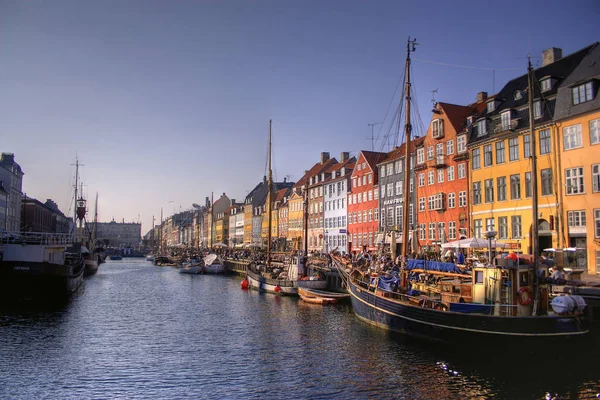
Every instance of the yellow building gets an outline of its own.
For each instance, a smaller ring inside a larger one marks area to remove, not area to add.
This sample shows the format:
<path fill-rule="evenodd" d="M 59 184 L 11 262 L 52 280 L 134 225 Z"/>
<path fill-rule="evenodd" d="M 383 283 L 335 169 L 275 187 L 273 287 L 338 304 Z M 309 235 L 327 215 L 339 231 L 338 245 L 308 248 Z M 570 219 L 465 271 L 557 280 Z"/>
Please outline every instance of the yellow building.
<path fill-rule="evenodd" d="M 469 198 L 472 235 L 476 237 L 484 237 L 484 231 L 497 231 L 497 238 L 509 244 L 513 251 L 531 254 L 532 250 L 532 226 L 534 222 L 531 156 L 534 150 L 537 157 L 538 228 L 539 232 L 538 251 L 548 248 L 562 246 L 558 206 L 560 202 L 559 178 L 558 173 L 559 152 L 557 144 L 558 130 L 554 122 L 552 112 L 556 103 L 557 90 L 586 54 L 588 48 L 562 58 L 559 49 L 551 49 L 544 52 L 542 66 L 534 71 L 535 77 L 533 112 L 535 121 L 535 148 L 533 148 L 529 127 L 529 114 L 527 73 L 508 82 L 498 94 L 488 99 L 486 109 L 477 117 L 467 120 L 469 135 Z"/>
<path fill-rule="evenodd" d="M 290 247 L 296 250 L 304 249 L 303 235 L 304 229 L 304 195 L 298 190 L 293 190 L 288 203 L 288 232 L 287 239 Z"/>
<path fill-rule="evenodd" d="M 596 42 L 583 60 L 565 80 L 558 90 L 555 115 L 558 136 L 556 148 L 560 149 L 560 153 L 558 168 L 560 181 L 561 229 L 564 244 L 559 247 L 572 247 L 578 249 L 568 266 L 586 267 L 589 274 L 600 274 L 600 154 L 600 97 L 598 93 L 598 81 L 600 77 L 600 44 Z"/>
<path fill-rule="evenodd" d="M 252 244 L 252 227 L 253 207 L 251 201 L 249 204 L 247 203 L 243 206 L 244 214 L 244 227 L 243 244 Z"/>

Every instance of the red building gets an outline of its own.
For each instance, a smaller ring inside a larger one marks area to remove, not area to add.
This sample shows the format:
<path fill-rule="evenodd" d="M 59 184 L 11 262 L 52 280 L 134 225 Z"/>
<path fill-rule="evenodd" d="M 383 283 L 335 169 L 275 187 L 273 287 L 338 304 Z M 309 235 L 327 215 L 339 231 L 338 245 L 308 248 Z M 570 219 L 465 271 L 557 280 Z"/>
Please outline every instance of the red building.
<path fill-rule="evenodd" d="M 455 240 L 468 235 L 469 220 L 468 195 L 468 181 L 467 138 L 466 128 L 485 107 L 486 93 L 479 93 L 478 102 L 467 106 L 462 106 L 445 103 L 437 103 L 433 111 L 433 116 L 423 143 L 416 149 L 417 155 L 415 171 L 417 184 L 417 216 L 420 248 L 432 249 L 444 242 Z"/>
<path fill-rule="evenodd" d="M 349 251 L 356 252 L 363 250 L 376 251 L 377 247 L 376 239 L 378 231 L 379 209 L 378 172 L 377 164 L 386 158 L 387 154 L 379 152 L 361 151 L 359 155 L 351 176 L 351 179 L 347 202 L 348 206 L 347 222 L 348 232 Z"/>

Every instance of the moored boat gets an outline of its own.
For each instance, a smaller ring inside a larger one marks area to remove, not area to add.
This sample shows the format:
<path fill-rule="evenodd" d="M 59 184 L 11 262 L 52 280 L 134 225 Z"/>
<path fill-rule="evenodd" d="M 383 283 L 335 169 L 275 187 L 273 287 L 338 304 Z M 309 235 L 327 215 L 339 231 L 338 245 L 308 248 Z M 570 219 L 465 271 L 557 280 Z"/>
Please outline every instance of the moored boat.
<path fill-rule="evenodd" d="M 337 303 L 342 300 L 349 298 L 349 294 L 345 293 L 339 293 L 313 289 L 298 288 L 298 294 L 301 299 L 306 302 L 318 304 L 333 304 Z"/>
<path fill-rule="evenodd" d="M 197 259 L 195 258 L 183 263 L 179 268 L 179 272 L 183 274 L 200 274 L 205 272 L 205 265 L 202 259 Z"/>
<path fill-rule="evenodd" d="M 211 274 L 223 274 L 227 271 L 220 257 L 216 254 L 210 254 L 205 256 L 203 260 L 204 264 L 204 272 Z"/>
<path fill-rule="evenodd" d="M 578 296 L 567 296 L 550 300 L 548 282 L 541 274 L 543 270 L 539 263 L 538 234 L 537 224 L 532 224 L 532 244 L 533 262 L 525 265 L 505 259 L 493 259 L 492 254 L 492 242 L 497 233 L 493 229 L 486 232 L 489 253 L 485 264 L 476 266 L 470 271 L 437 269 L 436 273 L 447 278 L 437 285 L 437 289 L 424 294 L 412 291 L 408 284 L 410 271 L 418 271 L 424 274 L 431 274 L 426 265 L 410 265 L 422 260 L 408 260 L 408 240 L 402 242 L 402 254 L 403 264 L 401 273 L 393 272 L 385 275 L 373 274 L 367 269 L 352 265 L 349 272 L 341 258 L 335 256 L 334 264 L 344 277 L 349 290 L 353 310 L 358 318 L 374 326 L 430 340 L 471 345 L 478 339 L 495 346 L 504 345 L 514 347 L 524 345 L 531 351 L 551 351 L 556 348 L 564 347 L 568 340 L 577 340 L 589 337 L 590 325 L 586 312 L 586 302 Z M 535 222 L 538 218 L 536 151 L 531 151 L 532 175 L 532 213 Z M 530 132 L 534 132 L 533 101 L 533 69 L 529 63 L 528 82 Z M 410 100 L 410 54 L 416 43 L 409 39 L 407 47 L 406 73 L 407 111 Z M 411 157 L 411 133 L 410 114 L 406 112 L 405 160 Z M 402 215 L 402 232 L 409 232 L 408 212 Z M 405 190 L 403 204 L 410 204 L 409 190 Z M 536 150 L 535 135 L 531 135 L 531 148 Z M 410 178 L 409 168 L 404 168 L 406 183 Z"/>
<path fill-rule="evenodd" d="M 0 293 L 3 297 L 13 299 L 31 298 L 49 301 L 66 299 L 78 289 L 82 282 L 85 268 L 80 249 L 73 244 L 72 236 L 67 234 L 39 233 L 26 232 L 28 233 L 17 233 L 5 234 L 1 240 L 3 251 L 3 257 L 0 263 Z"/>

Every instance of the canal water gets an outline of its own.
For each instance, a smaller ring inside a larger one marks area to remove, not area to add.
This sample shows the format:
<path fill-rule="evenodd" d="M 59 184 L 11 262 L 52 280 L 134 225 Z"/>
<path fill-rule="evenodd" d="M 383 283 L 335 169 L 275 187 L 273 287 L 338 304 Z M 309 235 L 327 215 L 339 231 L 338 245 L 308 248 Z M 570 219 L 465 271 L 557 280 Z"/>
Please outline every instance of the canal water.
<path fill-rule="evenodd" d="M 141 259 L 126 259 L 101 265 L 97 274 L 86 279 L 82 290 L 64 306 L 4 306 L 0 308 L 0 399 L 105 399 L 109 398 L 214 399 L 424 399 L 505 398 L 509 399 L 594 398 L 600 393 L 600 352 L 593 348 L 548 349 L 548 358 L 531 358 L 526 353 L 507 354 L 494 348 L 494 344 L 457 348 L 450 348 L 409 339 L 373 328 L 357 319 L 349 305 L 323 306 L 305 304 L 297 299 L 241 290 L 239 276 L 180 275 L 176 268 L 155 266 Z"/>

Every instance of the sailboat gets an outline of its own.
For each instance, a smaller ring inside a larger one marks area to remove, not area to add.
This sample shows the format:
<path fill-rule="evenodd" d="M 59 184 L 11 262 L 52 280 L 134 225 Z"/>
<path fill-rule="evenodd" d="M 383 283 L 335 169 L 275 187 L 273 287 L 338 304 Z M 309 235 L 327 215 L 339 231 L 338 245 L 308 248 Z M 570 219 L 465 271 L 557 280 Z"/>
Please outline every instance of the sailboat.
<path fill-rule="evenodd" d="M 72 234 L 42 232 L 6 232 L 0 239 L 0 244 L 3 248 L 3 255 L 0 264 L 0 296 L 9 299 L 33 299 L 47 302 L 64 300 L 76 292 L 82 283 L 85 269 L 81 246 L 74 242 Z M 77 204 L 77 189 L 75 189 L 75 198 Z M 76 170 L 78 172 L 79 163 L 77 159 Z M 74 222 L 78 219 L 76 210 Z"/>
<path fill-rule="evenodd" d="M 265 263 L 251 262 L 246 269 L 246 278 L 242 283 L 242 287 L 248 287 L 263 292 L 267 292 L 282 295 L 287 295 L 298 296 L 298 289 L 294 280 L 291 280 L 290 271 L 280 266 L 272 267 L 271 262 L 272 230 L 273 187 L 272 166 L 271 168 L 272 129 L 272 120 L 269 120 L 269 127 L 268 158 L 267 203 L 266 209 L 268 221 L 267 246 Z"/>
<path fill-rule="evenodd" d="M 402 255 L 404 261 L 401 276 L 384 277 L 374 276 L 355 267 L 347 268 L 342 259 L 336 258 L 334 262 L 345 279 L 349 289 L 353 310 L 359 319 L 381 328 L 421 338 L 448 343 L 471 343 L 476 340 L 490 340 L 489 344 L 526 345 L 530 349 L 546 348 L 551 344 L 561 345 L 567 339 L 579 339 L 589 334 L 590 326 L 584 313 L 585 302 L 573 295 L 571 304 L 576 304 L 563 312 L 558 306 L 553 313 L 549 304 L 542 305 L 542 299 L 547 300 L 547 288 L 539 283 L 537 268 L 537 223 L 533 223 L 534 264 L 525 266 L 491 265 L 487 267 L 474 268 L 471 278 L 472 286 L 483 281 L 486 292 L 494 292 L 500 300 L 504 293 L 515 290 L 518 296 L 508 297 L 510 303 L 493 302 L 493 304 L 460 302 L 446 304 L 430 296 L 414 296 L 409 294 L 407 264 L 414 260 L 408 260 L 408 239 L 402 242 Z M 410 54 L 415 51 L 415 41 L 409 38 L 407 46 L 406 71 L 406 123 L 405 127 L 406 143 L 406 161 L 410 156 L 411 133 L 410 114 Z M 533 69 L 529 63 L 528 71 L 530 132 L 534 132 L 533 103 Z M 537 182 L 532 178 L 534 222 L 537 221 Z M 408 232 L 409 212 L 404 212 L 403 217 L 403 232 Z M 532 152 L 532 177 L 537 175 L 534 150 Z M 409 204 L 409 190 L 404 190 L 404 204 Z M 410 181 L 409 168 L 405 168 L 405 182 Z M 535 135 L 531 134 L 532 149 L 535 149 Z M 489 232 L 490 247 L 494 232 Z M 507 285 L 495 284 L 506 281 Z M 533 277 L 533 279 L 520 279 L 523 277 Z"/>

